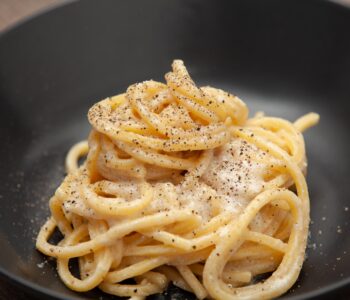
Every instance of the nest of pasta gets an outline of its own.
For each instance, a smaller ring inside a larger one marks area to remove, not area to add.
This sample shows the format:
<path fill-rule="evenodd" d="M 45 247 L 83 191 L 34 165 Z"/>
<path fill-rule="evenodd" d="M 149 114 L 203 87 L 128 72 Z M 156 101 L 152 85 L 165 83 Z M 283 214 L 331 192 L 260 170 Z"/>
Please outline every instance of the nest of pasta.
<path fill-rule="evenodd" d="M 248 109 L 244 102 L 234 95 L 212 87 L 197 87 L 189 75 L 182 61 L 174 60 L 173 71 L 165 75 L 166 84 L 148 81 L 131 85 L 125 93 L 100 101 L 89 110 L 88 118 L 93 128 L 88 140 L 75 145 L 68 154 L 66 162 L 68 174 L 50 201 L 51 217 L 42 227 L 37 240 L 37 248 L 45 254 L 57 258 L 59 276 L 67 286 L 76 291 L 85 291 L 98 287 L 107 293 L 139 299 L 165 290 L 169 282 L 196 294 L 197 298 L 231 299 L 235 298 L 270 298 L 278 296 L 290 288 L 297 278 L 303 262 L 309 222 L 309 199 L 304 175 L 306 170 L 305 146 L 301 132 L 318 122 L 318 115 L 311 113 L 293 123 L 259 113 L 248 120 Z M 69 260 L 79 257 L 80 278 L 73 276 L 69 269 Z M 47 241 L 57 227 L 64 237 L 56 246 Z M 271 274 L 262 282 L 256 282 L 260 274 Z M 87 155 L 86 161 L 78 167 L 79 157 Z"/>

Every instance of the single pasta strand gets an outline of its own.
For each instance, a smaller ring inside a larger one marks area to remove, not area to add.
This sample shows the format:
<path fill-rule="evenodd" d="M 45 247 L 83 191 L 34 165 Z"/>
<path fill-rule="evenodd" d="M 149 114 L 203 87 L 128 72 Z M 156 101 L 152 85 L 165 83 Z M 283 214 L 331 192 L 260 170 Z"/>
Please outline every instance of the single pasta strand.
<path fill-rule="evenodd" d="M 320 116 L 316 113 L 312 113 L 309 113 L 301 117 L 294 122 L 294 127 L 295 125 L 296 129 L 302 132 L 311 127 L 315 125 L 319 122 Z"/>
<path fill-rule="evenodd" d="M 66 164 L 65 162 L 67 174 L 74 171 L 78 169 L 78 162 L 79 158 L 87 154 L 89 149 L 88 146 L 88 142 L 86 141 L 81 141 L 73 146 L 69 151 L 66 157 Z"/>
<path fill-rule="evenodd" d="M 180 265 L 182 266 L 177 266 L 177 268 L 179 272 L 190 286 L 198 299 L 204 299 L 207 295 L 207 293 L 204 287 L 203 286 L 196 277 L 188 266 Z"/>

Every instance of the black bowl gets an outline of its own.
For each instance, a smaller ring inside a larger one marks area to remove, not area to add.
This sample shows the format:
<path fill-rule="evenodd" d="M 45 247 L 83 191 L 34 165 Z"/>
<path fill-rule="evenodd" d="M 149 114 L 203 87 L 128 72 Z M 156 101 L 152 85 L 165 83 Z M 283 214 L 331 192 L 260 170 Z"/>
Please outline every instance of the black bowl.
<path fill-rule="evenodd" d="M 38 296 L 62 299 L 86 299 L 103 296 L 99 291 L 82 294 L 70 292 L 57 277 L 54 262 L 45 260 L 34 248 L 36 233 L 48 214 L 48 200 L 64 176 L 63 166 L 65 154 L 72 144 L 86 137 L 90 128 L 86 118 L 87 109 L 99 99 L 122 92 L 129 84 L 148 79 L 161 80 L 174 58 L 183 58 L 196 82 L 226 89 L 238 95 L 247 102 L 252 111 L 263 110 L 269 114 L 293 120 L 304 113 L 315 111 L 321 114 L 321 124 L 305 133 L 309 162 L 308 177 L 312 209 L 312 223 L 307 257 L 299 281 L 282 299 L 302 299 L 350 294 L 350 237 L 349 233 L 350 207 L 348 186 L 350 177 L 349 164 L 350 36 L 350 10 L 330 2 L 308 0 L 300 1 L 285 0 L 195 1 L 134 0 L 130 1 L 89 1 L 73 2 L 47 12 L 3 34 L 0 39 L 0 136 L 2 143 L 0 150 L 0 201 L 0 272 L 4 278 L 28 288 Z"/>

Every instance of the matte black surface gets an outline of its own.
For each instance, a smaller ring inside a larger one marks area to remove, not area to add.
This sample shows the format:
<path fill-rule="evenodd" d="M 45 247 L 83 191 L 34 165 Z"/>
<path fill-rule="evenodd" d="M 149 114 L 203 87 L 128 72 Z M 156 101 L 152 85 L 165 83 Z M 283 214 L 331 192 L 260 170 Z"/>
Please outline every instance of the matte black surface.
<path fill-rule="evenodd" d="M 34 249 L 36 233 L 48 214 L 48 200 L 64 176 L 64 157 L 72 144 L 86 137 L 89 131 L 86 115 L 88 108 L 99 99 L 122 92 L 129 84 L 148 79 L 161 80 L 174 58 L 183 58 L 196 82 L 226 89 L 244 99 L 253 111 L 264 110 L 269 114 L 293 120 L 306 112 L 315 111 L 321 114 L 321 123 L 305 134 L 309 163 L 308 173 L 313 221 L 306 260 L 299 281 L 283 299 L 304 299 L 323 294 L 325 298 L 332 296 L 347 298 L 350 294 L 350 257 L 349 142 L 350 60 L 350 10 L 328 2 L 280 0 L 200 1 L 189 0 L 155 1 L 132 0 L 128 1 L 83 1 L 65 5 L 29 21 L 2 35 L 0 39 L 0 188 L 0 273 L 13 282 L 33 288 L 29 290 L 38 297 L 44 293 L 60 299 L 91 299 L 98 296 L 109 299 L 97 290 L 83 295 L 69 291 L 57 277 L 54 264 Z"/>

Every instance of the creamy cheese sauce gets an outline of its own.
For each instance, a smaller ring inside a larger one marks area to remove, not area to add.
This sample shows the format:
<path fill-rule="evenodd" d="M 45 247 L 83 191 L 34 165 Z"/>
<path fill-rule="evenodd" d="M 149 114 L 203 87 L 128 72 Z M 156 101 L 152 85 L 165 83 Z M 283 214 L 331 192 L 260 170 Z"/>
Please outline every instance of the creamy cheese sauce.
<path fill-rule="evenodd" d="M 158 182 L 152 183 L 153 191 L 153 199 L 147 207 L 141 213 L 147 214 L 159 211 L 168 211 L 172 209 L 182 209 L 201 216 L 204 222 L 208 221 L 217 214 L 223 211 L 231 212 L 238 215 L 250 201 L 264 189 L 265 182 L 264 177 L 269 171 L 269 167 L 264 161 L 271 161 L 273 158 L 263 151 L 241 139 L 234 139 L 223 146 L 216 149 L 212 161 L 202 177 L 194 185 L 189 188 L 185 188 L 180 184 L 175 184 L 171 182 Z M 87 217 L 104 218 L 91 210 L 84 202 L 84 197 L 79 197 L 77 194 L 72 201 L 66 201 L 64 204 L 66 211 L 71 211 Z M 130 191 L 125 190 L 121 196 L 130 201 L 141 196 L 136 187 L 137 183 L 132 184 L 129 182 Z M 112 191 L 113 187 L 108 189 Z"/>
<path fill-rule="evenodd" d="M 203 218 L 203 221 L 207 221 L 221 211 L 228 211 L 234 213 L 238 213 L 257 195 L 264 189 L 265 182 L 264 175 L 269 172 L 269 167 L 264 161 L 271 161 L 271 157 L 267 158 L 268 154 L 254 146 L 240 139 L 233 139 L 231 142 L 217 149 L 213 158 L 207 170 L 197 183 L 189 189 L 185 190 L 182 185 L 175 185 L 171 183 L 158 183 L 153 185 L 155 192 L 154 199 L 150 205 L 150 210 L 167 210 L 177 208 L 181 208 L 199 215 Z"/>

